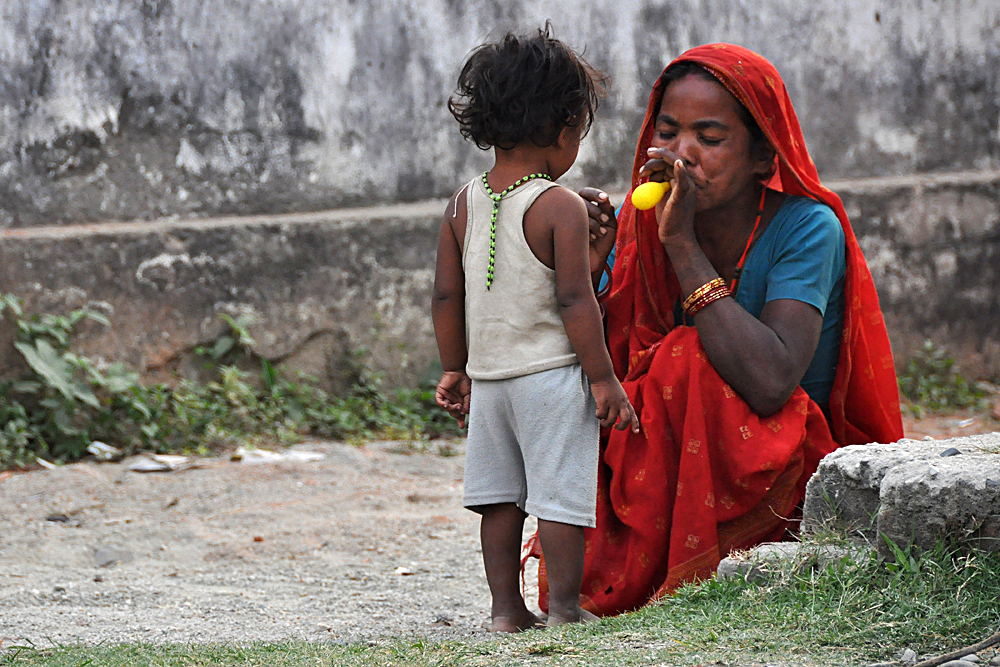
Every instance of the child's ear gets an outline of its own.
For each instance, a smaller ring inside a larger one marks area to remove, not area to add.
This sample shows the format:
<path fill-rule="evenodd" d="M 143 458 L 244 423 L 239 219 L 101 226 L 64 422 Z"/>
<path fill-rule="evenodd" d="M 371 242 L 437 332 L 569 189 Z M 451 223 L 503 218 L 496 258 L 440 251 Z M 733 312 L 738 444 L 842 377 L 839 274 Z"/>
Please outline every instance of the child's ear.
<path fill-rule="evenodd" d="M 561 149 L 564 148 L 571 143 L 579 140 L 581 129 L 579 125 L 570 124 L 563 127 L 558 136 L 556 143 L 557 147 Z"/>
<path fill-rule="evenodd" d="M 560 149 L 564 148 L 567 144 L 569 137 L 568 131 L 570 130 L 570 126 L 567 125 L 562 128 L 557 138 L 556 143 L 556 147 Z"/>

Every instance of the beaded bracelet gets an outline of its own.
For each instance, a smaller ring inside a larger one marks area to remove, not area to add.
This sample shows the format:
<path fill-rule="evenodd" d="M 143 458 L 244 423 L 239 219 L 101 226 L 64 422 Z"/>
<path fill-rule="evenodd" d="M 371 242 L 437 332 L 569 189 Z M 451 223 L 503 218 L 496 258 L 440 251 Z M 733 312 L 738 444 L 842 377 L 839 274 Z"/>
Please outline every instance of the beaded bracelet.
<path fill-rule="evenodd" d="M 689 306 L 684 309 L 689 318 L 693 318 L 698 312 L 711 303 L 719 299 L 731 296 L 731 291 L 723 284 L 715 287 L 703 295 L 697 300 Z"/>
<path fill-rule="evenodd" d="M 712 280 L 693 291 L 682 303 L 682 306 L 685 312 L 698 300 L 716 288 L 725 286 L 725 281 L 720 277 Z"/>

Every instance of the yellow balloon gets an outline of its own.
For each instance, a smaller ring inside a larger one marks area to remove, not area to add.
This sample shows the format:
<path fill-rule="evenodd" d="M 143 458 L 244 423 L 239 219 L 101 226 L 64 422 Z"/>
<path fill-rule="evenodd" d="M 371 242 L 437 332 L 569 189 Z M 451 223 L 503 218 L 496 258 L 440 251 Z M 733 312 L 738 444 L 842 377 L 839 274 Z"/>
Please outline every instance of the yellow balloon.
<path fill-rule="evenodd" d="M 653 209 L 671 187 L 669 182 L 654 182 L 650 181 L 635 188 L 632 194 L 632 202 L 636 209 L 641 210 Z"/>

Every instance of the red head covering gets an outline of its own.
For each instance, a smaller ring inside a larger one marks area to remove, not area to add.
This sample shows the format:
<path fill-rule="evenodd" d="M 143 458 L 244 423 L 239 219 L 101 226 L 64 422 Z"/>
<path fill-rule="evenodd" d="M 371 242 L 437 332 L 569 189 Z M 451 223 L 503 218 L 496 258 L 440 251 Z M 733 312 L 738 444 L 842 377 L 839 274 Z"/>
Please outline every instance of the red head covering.
<path fill-rule="evenodd" d="M 691 49 L 670 63 L 693 62 L 708 70 L 750 111 L 776 153 L 777 169 L 767 187 L 792 195 L 805 196 L 829 205 L 841 222 L 846 238 L 846 267 L 844 327 L 839 363 L 830 401 L 832 435 L 841 445 L 874 442 L 892 442 L 903 437 L 895 370 L 887 333 L 872 278 L 839 196 L 821 184 L 815 166 L 808 153 L 796 115 L 780 75 L 767 59 L 745 48 L 729 44 L 710 44 Z M 642 281 L 656 320 L 668 329 L 675 291 L 670 284 L 662 296 L 655 284 L 659 267 L 669 263 L 655 235 L 656 220 L 652 212 L 636 212 L 628 197 L 620 214 L 619 254 L 633 238 L 646 246 L 638 254 L 638 271 L 625 272 L 629 266 L 616 266 L 616 291 L 628 287 L 629 278 Z M 638 143 L 632 175 L 632 188 L 639 184 L 638 169 L 645 163 L 666 83 L 662 75 L 652 90 Z M 609 338 L 620 375 L 624 375 L 629 347 L 636 348 L 635 342 L 630 346 L 621 326 L 610 329 Z M 627 309 L 624 322 L 635 317 L 627 298 L 610 299 L 609 321 L 615 321 L 615 310 Z M 671 271 L 667 271 L 666 283 L 677 283 Z"/>

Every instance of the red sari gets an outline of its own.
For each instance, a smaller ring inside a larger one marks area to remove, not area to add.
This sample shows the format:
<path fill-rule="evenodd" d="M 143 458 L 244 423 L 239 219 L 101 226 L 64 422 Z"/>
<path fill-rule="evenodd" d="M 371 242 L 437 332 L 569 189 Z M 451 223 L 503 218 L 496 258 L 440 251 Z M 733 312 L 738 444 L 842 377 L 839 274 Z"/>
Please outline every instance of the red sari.
<path fill-rule="evenodd" d="M 711 72 L 752 114 L 776 152 L 777 169 L 768 187 L 792 195 L 807 196 L 831 206 L 842 224 L 846 238 L 845 316 L 838 369 L 829 404 L 831 422 L 799 387 L 779 413 L 760 419 L 712 367 L 694 327 L 675 326 L 672 312 L 681 291 L 667 254 L 658 240 L 654 211 L 636 212 L 628 197 L 620 213 L 612 291 L 607 303 L 609 348 L 616 372 L 641 420 L 641 433 L 613 430 L 604 432 L 598 486 L 597 527 L 586 531 L 586 562 L 583 585 L 584 608 L 603 616 L 635 609 L 687 582 L 712 576 L 720 560 L 731 551 L 783 537 L 804 494 L 805 485 L 821 458 L 841 445 L 895 441 L 903 436 L 893 360 L 873 281 L 839 196 L 821 185 L 780 75 L 767 59 L 738 45 L 714 44 L 690 49 L 673 62 L 693 61 Z M 638 185 L 638 169 L 645 161 L 665 85 L 662 76 L 652 90 L 636 153 L 631 184 Z M 546 610 L 548 588 L 543 559 L 539 575 L 541 607 Z M 540 555 L 536 539 L 532 555 Z"/>

